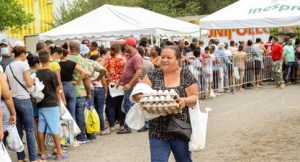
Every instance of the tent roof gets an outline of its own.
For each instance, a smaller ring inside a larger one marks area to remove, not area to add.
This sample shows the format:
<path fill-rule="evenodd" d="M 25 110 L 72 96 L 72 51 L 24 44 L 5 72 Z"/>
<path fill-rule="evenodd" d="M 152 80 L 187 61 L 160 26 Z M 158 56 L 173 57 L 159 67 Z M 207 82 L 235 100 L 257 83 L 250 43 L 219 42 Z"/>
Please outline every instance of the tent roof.
<path fill-rule="evenodd" d="M 93 37 L 111 37 L 116 36 L 141 35 L 148 35 L 152 34 L 161 35 L 178 36 L 195 35 L 199 35 L 199 26 L 194 24 L 159 14 L 142 8 L 136 7 L 125 7 L 109 5 L 104 5 L 82 16 L 56 28 L 49 31 L 45 33 L 40 34 L 40 39 L 55 39 L 53 40 L 61 39 L 59 40 L 76 38 Z"/>
<path fill-rule="evenodd" d="M 205 29 L 229 29 L 252 28 L 273 27 L 296 26 L 300 25 L 300 0 L 240 0 L 200 20 L 200 28 Z"/>

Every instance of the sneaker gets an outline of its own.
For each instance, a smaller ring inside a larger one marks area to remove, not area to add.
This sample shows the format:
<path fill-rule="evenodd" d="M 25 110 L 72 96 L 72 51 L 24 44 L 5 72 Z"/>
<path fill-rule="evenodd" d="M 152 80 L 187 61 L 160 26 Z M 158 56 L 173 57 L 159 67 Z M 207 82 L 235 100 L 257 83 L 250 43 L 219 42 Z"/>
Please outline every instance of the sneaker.
<path fill-rule="evenodd" d="M 280 87 L 281 89 L 285 88 L 285 84 L 281 84 Z"/>
<path fill-rule="evenodd" d="M 87 139 L 83 139 L 85 140 L 78 140 L 79 144 L 81 144 L 90 143 L 91 141 Z"/>
<path fill-rule="evenodd" d="M 106 130 L 99 132 L 98 135 L 107 135 L 111 134 L 111 133 L 107 128 Z"/>
<path fill-rule="evenodd" d="M 121 129 L 116 133 L 119 134 L 126 134 L 131 133 L 133 132 L 129 129 L 124 128 L 126 129 Z"/>

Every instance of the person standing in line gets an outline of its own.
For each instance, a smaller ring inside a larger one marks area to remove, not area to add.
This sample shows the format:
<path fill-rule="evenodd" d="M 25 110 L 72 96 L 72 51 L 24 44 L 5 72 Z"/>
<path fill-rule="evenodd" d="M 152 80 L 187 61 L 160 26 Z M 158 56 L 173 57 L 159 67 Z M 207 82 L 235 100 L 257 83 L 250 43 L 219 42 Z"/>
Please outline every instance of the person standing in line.
<path fill-rule="evenodd" d="M 7 65 L 11 63 L 13 60 L 14 62 L 14 57 L 12 51 L 12 49 L 10 43 L 7 39 L 2 39 L 0 43 L 0 49 L 1 47 L 0 56 L 0 64 L 2 67 L 5 72 L 5 70 Z"/>
<path fill-rule="evenodd" d="M 286 64 L 285 79 L 284 77 L 285 84 L 290 84 L 295 82 L 295 52 L 294 47 L 292 43 L 292 39 L 289 39 L 288 38 L 287 43 L 284 47 L 284 52 L 285 56 L 284 59 L 284 63 Z M 291 78 L 291 82 L 289 82 L 289 78 Z"/>
<path fill-rule="evenodd" d="M 112 85 L 119 86 L 121 83 L 121 79 L 124 69 L 127 60 L 121 51 L 121 44 L 115 43 L 114 42 L 111 46 L 110 51 L 110 55 L 111 57 L 107 60 L 106 67 L 108 73 L 107 84 L 109 86 L 114 86 Z M 112 132 L 116 130 L 115 125 L 116 121 L 116 117 L 120 123 L 121 129 L 123 129 L 124 123 L 123 112 L 121 111 L 121 107 L 124 95 L 112 97 L 110 94 L 109 89 L 108 91 L 106 101 L 106 111 L 108 119 L 109 127 L 109 131 Z"/>
<path fill-rule="evenodd" d="M 76 104 L 76 94 L 75 89 L 73 83 L 72 77 L 75 71 L 79 73 L 79 78 L 76 82 L 75 80 L 74 83 L 82 81 L 86 74 L 84 70 L 81 67 L 81 66 L 76 63 L 72 61 L 67 59 L 68 53 L 69 52 L 65 49 L 60 49 L 62 50 L 58 50 L 58 52 L 60 59 L 59 66 L 60 64 L 61 69 L 60 73 L 62 85 L 63 85 L 63 90 L 66 100 L 66 106 L 68 110 L 74 119 L 76 119 L 75 113 L 76 109 L 75 110 Z"/>
<path fill-rule="evenodd" d="M 273 62 L 273 70 L 275 83 L 275 87 L 277 87 L 284 88 L 285 86 L 282 73 L 282 64 L 284 56 L 284 51 L 282 45 L 281 46 L 278 42 L 278 39 L 275 37 L 273 37 L 272 42 L 272 49 L 271 54 Z"/>
<path fill-rule="evenodd" d="M 75 114 L 76 122 L 79 127 L 81 131 L 81 133 L 76 136 L 76 138 L 79 142 L 84 143 L 91 142 L 87 139 L 85 131 L 85 126 L 84 111 L 87 99 L 91 100 L 91 89 L 90 84 L 89 73 L 81 82 L 80 77 L 80 73 L 75 71 L 73 74 L 73 78 L 76 95 L 76 103 Z M 73 40 L 69 42 L 70 54 L 68 55 L 68 59 L 74 62 L 83 68 L 83 70 L 88 71 L 88 64 L 86 63 L 84 58 L 79 54 L 80 52 L 80 41 L 76 40 Z"/>
<path fill-rule="evenodd" d="M 27 144 L 29 155 L 29 161 L 37 161 L 37 156 L 35 143 L 34 128 L 34 123 L 33 108 L 32 103 L 30 98 L 29 89 L 33 86 L 34 82 L 30 76 L 30 68 L 26 60 L 26 49 L 23 47 L 17 47 L 14 53 L 15 55 L 15 61 L 11 62 L 6 68 L 5 73 L 8 79 L 11 88 L 11 92 L 16 111 L 17 117 L 17 127 L 20 138 L 22 139 L 23 135 L 23 131 L 25 128 Z M 17 153 L 18 158 L 19 162 L 24 162 L 25 158 L 25 152 L 23 151 Z"/>
<path fill-rule="evenodd" d="M 39 51 L 39 59 L 42 65 L 40 69 L 36 73 L 36 75 L 45 86 L 43 90 L 44 97 L 42 101 L 37 104 L 38 110 L 38 134 L 40 149 L 40 156 L 41 160 L 48 160 L 51 156 L 45 152 L 45 133 L 51 134 L 53 138 L 55 144 L 56 156 L 53 160 L 60 160 L 68 158 L 68 155 L 62 151 L 60 140 L 60 112 L 59 108 L 60 100 L 60 93 L 63 93 L 60 88 L 58 79 L 54 72 L 49 69 L 50 61 L 50 52 L 46 50 Z"/>
<path fill-rule="evenodd" d="M 122 75 L 122 83 L 124 90 L 123 109 L 124 107 L 125 112 L 125 116 L 129 111 L 132 105 L 132 103 L 129 98 L 132 92 L 133 88 L 139 81 L 140 76 L 142 72 L 143 63 L 143 59 L 141 55 L 138 52 L 136 48 L 137 41 L 133 38 L 131 37 L 127 37 L 124 42 L 126 50 L 126 51 L 129 55 L 129 57 L 125 65 L 124 71 Z M 131 133 L 131 129 L 125 124 L 123 129 L 120 130 L 116 133 L 120 134 Z"/>

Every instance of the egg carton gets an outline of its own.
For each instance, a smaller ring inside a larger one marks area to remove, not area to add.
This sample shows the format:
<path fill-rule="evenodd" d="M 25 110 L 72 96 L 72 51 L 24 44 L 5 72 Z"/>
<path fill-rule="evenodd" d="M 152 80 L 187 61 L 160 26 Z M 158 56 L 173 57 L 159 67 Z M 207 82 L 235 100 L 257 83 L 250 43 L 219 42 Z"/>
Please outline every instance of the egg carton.
<path fill-rule="evenodd" d="M 178 102 L 179 97 L 177 93 L 173 89 L 169 91 L 168 90 L 162 91 L 163 90 L 155 91 L 155 90 L 149 93 L 144 94 L 140 102 L 143 109 L 150 113 L 159 114 L 163 115 L 164 116 L 169 114 L 173 114 L 182 113 L 182 109 L 179 106 L 179 100 Z"/>

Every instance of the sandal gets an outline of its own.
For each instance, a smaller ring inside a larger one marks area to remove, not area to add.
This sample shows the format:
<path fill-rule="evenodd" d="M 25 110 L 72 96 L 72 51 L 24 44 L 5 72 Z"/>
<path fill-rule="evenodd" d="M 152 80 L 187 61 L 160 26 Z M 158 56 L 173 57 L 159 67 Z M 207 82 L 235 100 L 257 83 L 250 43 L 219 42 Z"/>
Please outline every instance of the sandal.
<path fill-rule="evenodd" d="M 63 155 L 59 157 L 60 156 L 57 156 L 53 159 L 56 161 L 58 161 L 69 158 L 68 154 L 66 153 L 63 154 Z"/>
<path fill-rule="evenodd" d="M 46 157 L 44 157 L 40 156 L 40 159 L 43 160 L 48 160 L 52 158 L 52 155 L 50 154 L 46 154 Z"/>

